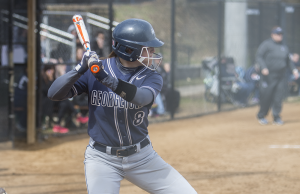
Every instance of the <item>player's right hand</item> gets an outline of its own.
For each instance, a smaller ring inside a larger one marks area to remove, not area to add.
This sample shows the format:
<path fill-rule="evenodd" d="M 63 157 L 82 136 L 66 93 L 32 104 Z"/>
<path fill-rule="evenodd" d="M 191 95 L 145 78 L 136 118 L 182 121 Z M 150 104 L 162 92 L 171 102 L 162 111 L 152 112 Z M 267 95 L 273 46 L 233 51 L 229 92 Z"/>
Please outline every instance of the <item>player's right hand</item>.
<path fill-rule="evenodd" d="M 82 75 L 83 74 L 89 69 L 88 64 L 88 60 L 92 57 L 98 58 L 97 54 L 95 53 L 97 52 L 91 51 L 90 52 L 86 52 L 84 53 L 81 61 L 75 68 L 75 69 L 78 73 Z"/>
<path fill-rule="evenodd" d="M 93 75 L 94 75 L 97 80 L 101 82 L 102 80 L 108 76 L 107 72 L 104 69 L 104 65 L 103 67 L 102 61 L 97 58 L 93 57 L 91 57 L 88 62 L 88 65 Z"/>

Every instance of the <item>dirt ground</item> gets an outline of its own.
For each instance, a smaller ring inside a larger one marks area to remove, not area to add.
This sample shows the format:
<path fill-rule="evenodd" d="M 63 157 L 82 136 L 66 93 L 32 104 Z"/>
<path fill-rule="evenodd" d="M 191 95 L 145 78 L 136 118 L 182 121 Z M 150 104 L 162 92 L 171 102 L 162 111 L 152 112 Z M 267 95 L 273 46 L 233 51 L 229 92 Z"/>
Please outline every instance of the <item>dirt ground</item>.
<path fill-rule="evenodd" d="M 270 124 L 266 126 L 259 125 L 255 117 L 259 107 L 253 107 L 194 118 L 150 125 L 149 132 L 154 148 L 163 159 L 179 171 L 199 193 L 210 194 L 300 194 L 300 103 L 284 103 L 282 116 L 286 123 L 282 126 L 277 126 Z M 0 187 L 4 187 L 9 194 L 87 194 L 86 190 L 83 161 L 85 148 L 88 143 L 88 135 L 76 135 L 71 137 L 53 138 L 45 142 L 12 150 L 0 150 Z M 147 193 L 124 179 L 120 190 L 121 194 L 141 194 Z M 271 115 L 267 118 L 271 121 Z"/>

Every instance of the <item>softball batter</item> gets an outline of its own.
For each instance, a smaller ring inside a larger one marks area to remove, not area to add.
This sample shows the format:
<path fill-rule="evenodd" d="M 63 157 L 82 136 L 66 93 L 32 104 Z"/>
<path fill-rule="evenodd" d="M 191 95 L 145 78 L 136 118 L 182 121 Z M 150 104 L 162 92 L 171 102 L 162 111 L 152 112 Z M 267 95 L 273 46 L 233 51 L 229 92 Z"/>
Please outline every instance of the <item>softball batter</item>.
<path fill-rule="evenodd" d="M 159 64 L 152 66 L 152 59 L 162 59 L 162 57 L 154 53 L 154 47 L 161 47 L 164 43 L 157 38 L 151 24 L 146 21 L 138 19 L 128 19 L 118 24 L 113 32 L 113 52 L 105 59 L 99 60 L 95 52 L 85 53 L 80 63 L 72 70 L 59 78 L 53 83 L 48 92 L 48 97 L 53 100 L 64 100 L 86 92 L 89 96 L 89 114 L 88 133 L 91 138 L 86 150 L 84 164 L 87 189 L 89 194 L 97 194 L 101 193 L 118 194 L 120 189 L 120 181 L 124 178 L 146 191 L 150 193 L 161 194 L 192 194 L 197 193 L 186 180 L 172 167 L 163 160 L 153 149 L 148 134 L 148 113 L 155 98 L 159 93 L 162 87 L 162 78 L 155 70 Z M 92 73 L 89 69 L 89 64 L 97 64 L 102 70 L 97 73 Z"/>

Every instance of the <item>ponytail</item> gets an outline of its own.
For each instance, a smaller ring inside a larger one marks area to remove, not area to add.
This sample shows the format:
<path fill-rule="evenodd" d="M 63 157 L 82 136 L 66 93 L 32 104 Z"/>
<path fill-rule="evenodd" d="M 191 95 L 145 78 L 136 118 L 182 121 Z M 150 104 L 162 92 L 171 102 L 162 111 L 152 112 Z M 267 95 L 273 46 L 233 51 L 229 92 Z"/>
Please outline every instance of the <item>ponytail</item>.
<path fill-rule="evenodd" d="M 103 60 L 104 60 L 108 58 L 118 57 L 117 56 L 117 54 L 113 51 L 107 56 L 109 57 L 102 57 L 98 59 Z"/>

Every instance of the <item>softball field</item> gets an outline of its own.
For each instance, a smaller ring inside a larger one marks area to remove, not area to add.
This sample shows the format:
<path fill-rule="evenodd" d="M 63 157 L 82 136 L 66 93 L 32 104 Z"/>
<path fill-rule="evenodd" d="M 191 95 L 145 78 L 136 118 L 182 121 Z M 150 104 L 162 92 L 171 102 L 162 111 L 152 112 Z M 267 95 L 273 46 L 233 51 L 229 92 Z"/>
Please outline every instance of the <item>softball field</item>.
<path fill-rule="evenodd" d="M 277 126 L 270 124 L 266 126 L 259 125 L 255 117 L 259 107 L 253 107 L 199 117 L 149 125 L 149 132 L 154 148 L 162 158 L 180 172 L 200 194 L 300 194 L 300 103 L 296 102 L 284 103 L 282 117 L 285 122 L 284 126 Z M 85 149 L 89 139 L 86 134 L 59 138 L 51 138 L 47 141 L 32 146 L 18 145 L 18 149 L 10 150 L 0 150 L 0 187 L 4 187 L 9 194 L 86 194 L 83 159 Z M 121 184 L 120 194 L 141 194 L 147 193 L 124 179 Z M 269 113 L 268 120 L 273 120 Z"/>

